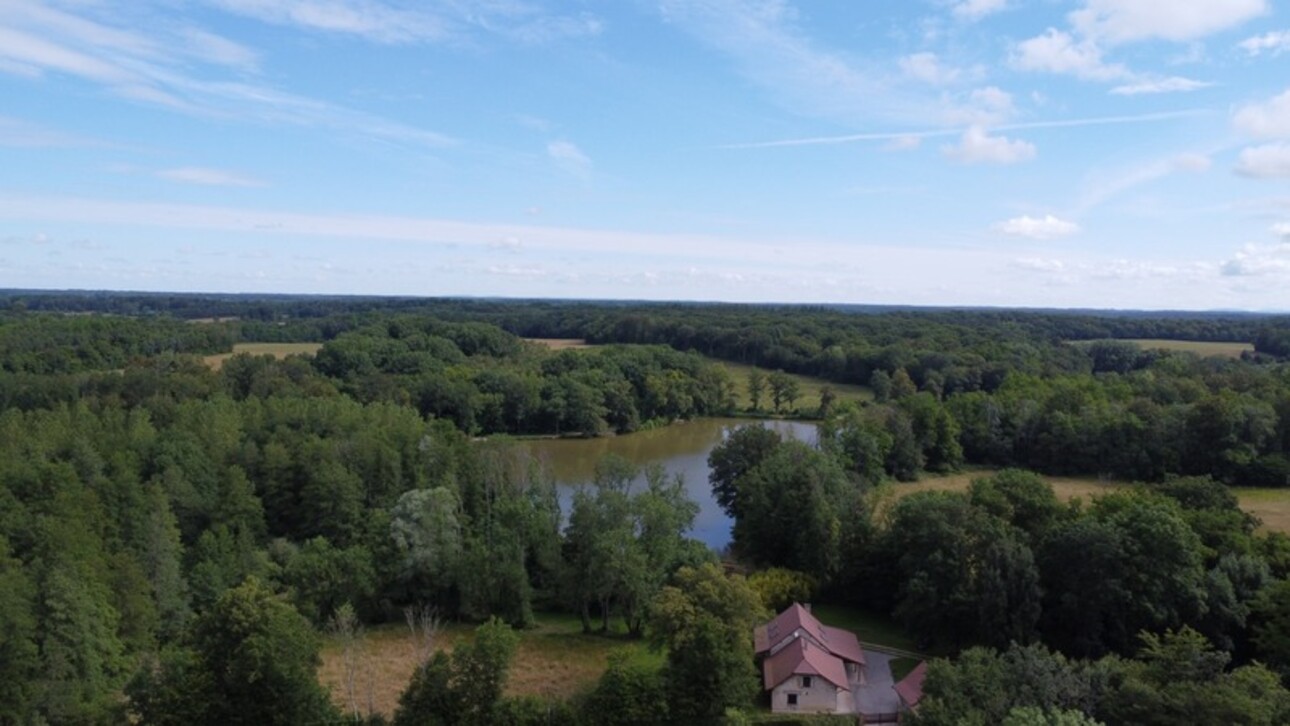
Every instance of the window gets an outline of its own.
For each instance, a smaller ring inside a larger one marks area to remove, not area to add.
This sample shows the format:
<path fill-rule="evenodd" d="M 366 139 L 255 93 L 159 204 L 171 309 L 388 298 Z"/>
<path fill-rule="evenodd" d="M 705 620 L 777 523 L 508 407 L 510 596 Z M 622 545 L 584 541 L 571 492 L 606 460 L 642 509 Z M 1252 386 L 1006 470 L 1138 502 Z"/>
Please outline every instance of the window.
<path fill-rule="evenodd" d="M 798 703 L 798 694 L 794 693 L 789 693 L 786 695 L 787 701 L 787 705 L 792 706 L 796 706 Z"/>
<path fill-rule="evenodd" d="M 812 676 L 801 676 L 801 688 L 812 688 Z"/>

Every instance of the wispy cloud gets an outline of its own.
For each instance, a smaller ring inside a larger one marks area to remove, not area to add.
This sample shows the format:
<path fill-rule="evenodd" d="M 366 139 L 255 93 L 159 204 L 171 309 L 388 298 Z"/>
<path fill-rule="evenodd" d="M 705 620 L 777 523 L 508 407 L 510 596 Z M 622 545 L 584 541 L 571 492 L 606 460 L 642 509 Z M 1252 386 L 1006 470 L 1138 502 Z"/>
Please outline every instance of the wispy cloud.
<path fill-rule="evenodd" d="M 563 140 L 558 140 L 547 143 L 547 153 L 557 166 L 578 176 L 584 177 L 588 175 L 592 168 L 592 161 L 576 144 Z"/>
<path fill-rule="evenodd" d="M 69 76 L 96 83 L 118 97 L 187 114 L 263 123 L 318 127 L 405 143 L 438 147 L 455 143 L 441 134 L 322 101 L 286 93 L 243 74 L 257 62 L 253 51 L 209 33 L 186 26 L 175 32 L 145 35 L 124 27 L 32 3 L 6 4 L 6 14 L 0 17 L 0 70 L 15 67 L 31 69 L 29 76 Z M 86 12 L 107 11 L 98 5 L 76 6 Z"/>
<path fill-rule="evenodd" d="M 1003 10 L 1007 7 L 1008 0 L 961 0 L 954 5 L 952 12 L 956 17 L 967 20 L 974 21 Z"/>
<path fill-rule="evenodd" d="M 19 119 L 0 115 L 0 146 L 36 148 L 97 146 L 103 143 L 93 139 L 48 128 Z"/>
<path fill-rule="evenodd" d="M 952 128 L 893 131 L 825 136 L 805 137 L 759 142 L 729 144 L 718 147 L 726 149 L 745 149 L 842 144 L 876 141 L 894 141 L 958 136 L 967 131 L 965 127 Z M 1163 122 L 1190 118 L 1211 113 L 1204 109 L 1187 109 L 1176 111 L 1118 116 L 1109 116 L 1002 124 L 992 127 L 993 130 L 1006 132 L 1013 131 L 1087 127 L 1110 125 Z"/>
<path fill-rule="evenodd" d="M 775 101 L 794 112 L 850 123 L 877 118 L 910 122 L 927 114 L 936 104 L 934 97 L 903 87 L 879 64 L 847 52 L 822 45 L 799 28 L 795 9 L 783 1 L 745 2 L 738 0 L 662 0 L 660 6 L 664 20 L 678 27 L 730 59 L 741 74 L 772 94 Z"/>
<path fill-rule="evenodd" d="M 1144 79 L 1111 88 L 1111 94 L 1130 96 L 1182 92 L 1188 92 L 1209 87 L 1215 84 L 1177 76 Z"/>
<path fill-rule="evenodd" d="M 545 43 L 563 39 L 598 35 L 603 29 L 603 22 L 590 13 L 565 14 L 549 12 L 537 4 L 515 0 L 496 2 L 437 3 L 378 0 L 206 0 L 212 4 L 229 12 L 265 22 L 308 30 L 357 36 L 373 42 L 391 44 L 466 42 L 478 34 L 496 35 L 528 43 Z"/>
<path fill-rule="evenodd" d="M 1212 164 L 1211 158 L 1206 154 L 1196 153 L 1182 153 L 1126 168 L 1120 168 L 1088 181 L 1074 211 L 1078 215 L 1083 215 L 1113 198 L 1130 190 L 1150 183 L 1177 173 L 1200 173 L 1208 170 Z"/>
<path fill-rule="evenodd" d="M 170 181 L 207 186 L 260 187 L 267 186 L 264 181 L 251 177 L 224 170 L 198 167 L 182 167 L 157 171 L 156 176 Z"/>

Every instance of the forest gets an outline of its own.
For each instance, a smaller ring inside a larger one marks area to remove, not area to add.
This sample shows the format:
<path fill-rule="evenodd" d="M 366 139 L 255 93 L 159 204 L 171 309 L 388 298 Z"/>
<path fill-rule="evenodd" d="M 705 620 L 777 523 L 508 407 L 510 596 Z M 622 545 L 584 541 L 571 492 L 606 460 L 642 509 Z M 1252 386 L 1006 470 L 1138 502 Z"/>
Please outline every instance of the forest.
<path fill-rule="evenodd" d="M 1290 722 L 1290 536 L 1266 529 L 1237 505 L 1243 487 L 1290 488 L 1290 318 L 1252 315 L 857 308 L 484 300 L 0 292 L 0 724 L 561 724 L 746 723 L 765 718 L 751 629 L 792 599 L 842 606 L 888 618 L 933 654 L 916 724 L 1174 724 L 1182 719 L 1271 725 Z M 710 456 L 712 493 L 733 522 L 731 546 L 719 554 L 688 536 L 698 508 L 676 476 L 608 457 L 591 482 L 562 498 L 549 468 L 518 443 L 526 436 L 615 437 L 710 415 L 748 417 Z M 426 647 L 392 714 L 325 691 L 316 676 L 323 644 L 406 620 L 430 642 L 441 622 L 464 624 L 474 632 L 450 648 Z M 655 659 L 611 658 L 600 678 L 571 697 L 511 696 L 505 687 L 519 638 L 543 612 L 571 616 L 589 636 L 644 642 Z M 822 394 L 819 407 L 739 395 L 769 384 L 730 373 L 723 362 L 868 388 L 871 399 L 840 402 Z M 891 501 L 883 493 L 933 473 L 986 470 L 965 492 L 923 491 Z M 1096 476 L 1126 485 L 1088 500 L 1060 501 L 1042 475 Z M 319 342 L 315 356 L 234 355 L 215 370 L 205 359 L 246 342 Z M 1142 346 L 1136 339 L 1249 342 L 1251 351 L 1228 359 Z M 788 439 L 754 422 L 774 414 L 817 422 L 815 444 Z M 525 339 L 579 338 L 589 347 L 556 351 Z"/>

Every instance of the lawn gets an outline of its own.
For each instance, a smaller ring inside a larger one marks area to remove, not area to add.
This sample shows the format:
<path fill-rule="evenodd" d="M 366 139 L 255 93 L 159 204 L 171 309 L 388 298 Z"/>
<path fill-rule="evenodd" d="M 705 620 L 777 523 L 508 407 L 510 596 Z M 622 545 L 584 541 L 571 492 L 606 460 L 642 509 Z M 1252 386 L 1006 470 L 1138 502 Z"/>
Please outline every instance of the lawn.
<path fill-rule="evenodd" d="M 1273 531 L 1290 533 L 1290 489 L 1282 488 L 1233 488 L 1243 509 L 1257 517 L 1262 521 L 1261 531 Z"/>
<path fill-rule="evenodd" d="M 272 355 L 280 359 L 292 355 L 314 355 L 322 347 L 321 343 L 311 343 L 240 343 L 234 344 L 232 352 L 207 356 L 203 357 L 206 364 L 215 370 L 219 370 L 225 361 L 234 355 L 241 353 L 247 353 L 253 355 Z"/>
<path fill-rule="evenodd" d="M 817 604 L 812 607 L 812 613 L 824 624 L 853 632 L 863 644 L 874 644 L 907 651 L 917 651 L 917 646 L 914 638 L 887 616 L 840 605 Z"/>
<path fill-rule="evenodd" d="M 621 633 L 583 635 L 578 617 L 564 614 L 538 614 L 536 627 L 520 632 L 521 639 L 509 673 L 506 689 L 507 695 L 526 695 L 567 697 L 593 686 L 605 669 L 610 653 L 624 649 L 634 657 L 661 664 L 662 654 L 653 652 L 641 641 L 628 639 Z M 416 652 L 413 640 L 406 626 L 388 625 L 370 630 L 366 635 L 365 661 L 370 668 L 372 702 L 378 712 L 391 716 L 397 704 L 398 698 L 410 679 L 416 664 Z M 319 679 L 338 705 L 344 705 L 344 670 L 340 645 L 329 638 L 323 648 Z M 450 650 L 458 642 L 470 638 L 473 627 L 450 623 L 438 637 L 438 647 Z M 360 675 L 360 701 L 366 702 L 367 685 Z"/>
<path fill-rule="evenodd" d="M 798 384 L 801 395 L 793 405 L 804 413 L 814 413 L 819 407 L 821 389 L 826 385 L 832 388 L 839 401 L 862 401 L 873 400 L 872 392 L 867 387 L 853 384 L 840 384 L 809 376 L 789 374 Z M 747 385 L 749 373 L 756 368 L 768 377 L 772 371 L 768 369 L 716 359 L 710 359 L 726 369 L 734 383 L 738 408 L 745 410 L 751 408 L 751 400 L 748 394 Z M 762 411 L 771 411 L 772 405 L 768 384 L 761 400 Z"/>

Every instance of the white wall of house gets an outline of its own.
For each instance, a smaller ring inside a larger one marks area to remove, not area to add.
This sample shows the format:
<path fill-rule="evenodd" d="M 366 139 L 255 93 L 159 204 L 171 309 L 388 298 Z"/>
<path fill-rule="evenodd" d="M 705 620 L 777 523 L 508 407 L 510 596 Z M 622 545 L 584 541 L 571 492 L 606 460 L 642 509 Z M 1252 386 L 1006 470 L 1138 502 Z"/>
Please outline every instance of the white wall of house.
<path fill-rule="evenodd" d="M 772 690 L 772 711 L 777 712 L 833 713 L 853 711 L 850 690 L 840 689 L 818 676 L 812 676 L 810 687 L 804 686 L 804 676 L 793 676 Z M 790 705 L 789 694 L 796 694 L 796 705 Z"/>

